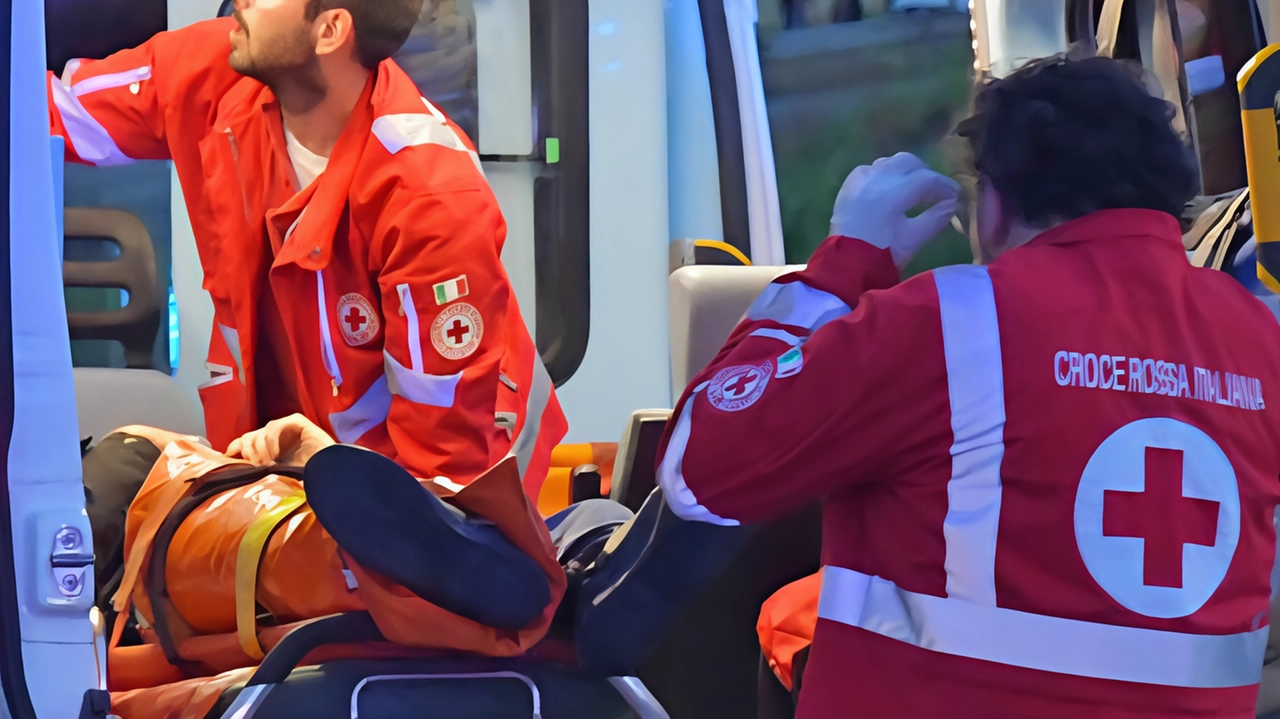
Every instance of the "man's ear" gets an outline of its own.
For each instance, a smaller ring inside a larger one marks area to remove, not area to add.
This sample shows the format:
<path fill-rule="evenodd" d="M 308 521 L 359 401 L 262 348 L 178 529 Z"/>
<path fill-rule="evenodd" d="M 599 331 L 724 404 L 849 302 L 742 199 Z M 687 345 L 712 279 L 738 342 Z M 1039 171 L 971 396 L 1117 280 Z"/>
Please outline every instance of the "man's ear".
<path fill-rule="evenodd" d="M 320 56 L 335 55 L 349 46 L 354 51 L 355 36 L 354 23 L 351 13 L 346 8 L 337 8 L 321 12 L 316 19 L 314 28 L 316 48 L 316 54 Z"/>

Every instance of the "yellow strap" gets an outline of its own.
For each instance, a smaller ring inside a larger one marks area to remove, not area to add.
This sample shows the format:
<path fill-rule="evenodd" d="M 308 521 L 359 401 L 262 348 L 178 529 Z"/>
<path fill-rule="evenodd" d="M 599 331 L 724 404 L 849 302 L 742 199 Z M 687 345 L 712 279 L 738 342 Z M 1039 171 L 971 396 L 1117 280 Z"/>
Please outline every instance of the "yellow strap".
<path fill-rule="evenodd" d="M 718 249 L 729 254 L 739 261 L 742 265 L 751 266 L 752 262 L 737 248 L 730 244 L 725 242 L 705 239 L 699 239 L 694 241 L 695 247 L 700 247 Z"/>
<path fill-rule="evenodd" d="M 258 570 L 264 550 L 271 535 L 278 526 L 306 501 L 305 493 L 300 490 L 281 499 L 277 506 L 255 518 L 242 538 L 237 555 L 235 595 L 237 632 L 240 647 L 250 657 L 260 662 L 265 656 L 257 637 L 256 610 L 256 591 Z"/>

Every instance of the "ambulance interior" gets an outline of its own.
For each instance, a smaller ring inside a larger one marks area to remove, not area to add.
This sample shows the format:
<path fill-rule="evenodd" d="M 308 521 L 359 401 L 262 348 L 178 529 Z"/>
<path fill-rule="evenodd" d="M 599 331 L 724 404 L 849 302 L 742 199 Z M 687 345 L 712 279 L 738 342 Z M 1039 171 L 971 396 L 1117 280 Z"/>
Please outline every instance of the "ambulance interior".
<path fill-rule="evenodd" d="M 1235 77 L 1280 22 L 1280 2 L 1176 0 L 1178 33 L 1159 23 L 1158 0 L 719 0 L 426 0 L 419 27 L 397 59 L 430 98 L 472 135 L 510 228 L 503 261 L 570 421 L 568 444 L 538 504 L 548 514 L 578 499 L 604 495 L 637 510 L 653 488 L 656 439 L 685 384 L 711 359 L 749 304 L 773 277 L 805 261 L 824 235 L 834 195 L 848 170 L 881 155 L 909 149 L 946 171 L 945 136 L 968 107 L 975 70 L 999 75 L 1093 35 L 1104 12 L 1117 12 L 1116 55 L 1140 60 L 1179 97 L 1201 157 L 1205 196 L 1247 186 Z M 92 556 L 76 447 L 119 426 L 141 423 L 196 435 L 204 431 L 196 388 L 209 377 L 204 362 L 212 316 L 179 186 L 168 162 L 96 168 L 65 165 L 44 124 L 43 71 L 140 43 L 157 32 L 229 12 L 230 0 L 46 0 L 37 4 L 0 0 L 0 34 L 10 45 L 9 190 L 8 263 L 0 317 L 0 429 L 9 434 L 0 529 L 0 717 L 93 717 L 86 693 L 110 686 L 102 631 L 91 619 L 93 578 L 69 558 Z M 349 662 L 294 670 L 305 653 L 327 643 L 378 638 L 358 616 L 325 619 L 276 646 L 250 683 L 227 693 L 210 717 L 383 716 L 376 689 L 399 692 L 421 707 L 443 702 L 446 716 L 488 716 L 484 697 L 516 692 L 535 717 L 573 716 L 565 707 L 595 702 L 601 717 L 788 717 L 761 659 L 754 626 L 762 601 L 781 586 L 817 571 L 821 520 L 812 508 L 760 531 L 673 626 L 654 656 L 633 657 L 601 638 L 609 667 L 477 660 Z M 907 273 L 972 259 L 961 223 L 929 246 Z M 1243 239 L 1208 258 L 1276 305 L 1257 280 Z M 1184 49 L 1171 77 L 1159 58 L 1175 44 Z"/>

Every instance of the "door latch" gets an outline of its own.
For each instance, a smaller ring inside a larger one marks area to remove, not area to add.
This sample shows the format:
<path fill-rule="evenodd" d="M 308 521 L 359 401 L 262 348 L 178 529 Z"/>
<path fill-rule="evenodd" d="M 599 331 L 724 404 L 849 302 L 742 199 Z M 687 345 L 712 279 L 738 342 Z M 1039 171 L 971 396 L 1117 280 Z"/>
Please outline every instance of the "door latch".
<path fill-rule="evenodd" d="M 55 536 L 50 560 L 56 584 L 62 596 L 69 599 L 79 598 L 84 593 L 89 566 L 94 564 L 94 554 L 85 551 L 85 542 L 82 532 L 77 528 L 63 524 Z"/>

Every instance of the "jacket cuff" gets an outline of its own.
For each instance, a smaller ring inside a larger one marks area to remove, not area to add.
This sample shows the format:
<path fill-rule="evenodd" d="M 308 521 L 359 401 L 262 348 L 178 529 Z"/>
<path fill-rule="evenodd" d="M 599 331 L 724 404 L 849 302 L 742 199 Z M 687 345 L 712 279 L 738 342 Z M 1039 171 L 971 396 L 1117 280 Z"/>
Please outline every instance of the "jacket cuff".
<path fill-rule="evenodd" d="M 867 291 L 892 287 L 900 283 L 900 275 L 889 250 L 878 248 L 862 240 L 841 236 L 833 236 L 826 239 L 814 253 L 805 270 L 797 273 L 798 278 L 812 287 L 833 294 L 851 308 L 856 306 L 859 298 Z"/>

